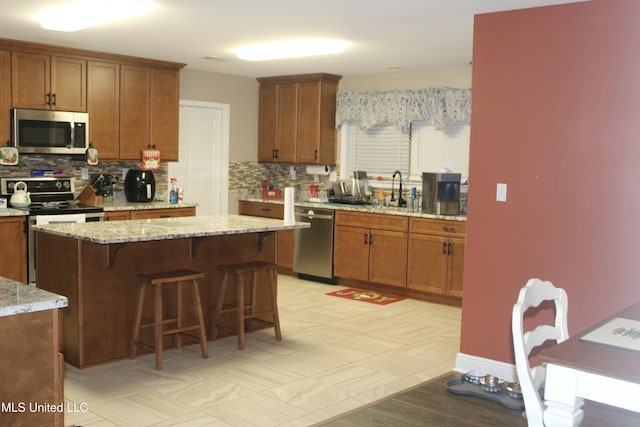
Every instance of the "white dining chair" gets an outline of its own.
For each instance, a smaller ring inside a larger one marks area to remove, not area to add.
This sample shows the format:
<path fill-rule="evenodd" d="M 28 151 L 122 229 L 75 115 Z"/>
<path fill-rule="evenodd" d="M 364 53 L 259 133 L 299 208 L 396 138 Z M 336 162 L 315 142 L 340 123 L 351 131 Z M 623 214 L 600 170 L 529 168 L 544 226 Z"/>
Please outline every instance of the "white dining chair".
<path fill-rule="evenodd" d="M 532 350 L 550 339 L 559 343 L 569 338 L 567 323 L 568 298 L 564 289 L 558 288 L 548 281 L 532 278 L 527 283 L 520 291 L 517 301 L 513 308 L 512 317 L 512 331 L 517 375 L 524 401 L 526 418 L 530 427 L 544 426 L 543 420 L 544 406 L 540 393 L 545 377 L 545 365 L 531 366 L 529 356 Z M 553 301 L 555 305 L 555 317 L 554 324 L 541 324 L 525 332 L 524 327 L 524 315 L 528 309 L 540 306 L 545 301 Z"/>

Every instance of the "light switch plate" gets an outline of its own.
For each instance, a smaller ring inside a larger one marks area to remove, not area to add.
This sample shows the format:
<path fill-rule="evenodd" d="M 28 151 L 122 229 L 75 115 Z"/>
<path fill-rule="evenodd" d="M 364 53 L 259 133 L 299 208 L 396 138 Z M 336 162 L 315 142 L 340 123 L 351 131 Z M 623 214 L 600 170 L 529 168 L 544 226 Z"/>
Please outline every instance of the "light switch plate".
<path fill-rule="evenodd" d="M 502 202 L 506 202 L 507 200 L 507 184 L 505 183 L 497 183 L 496 190 L 496 201 Z"/>

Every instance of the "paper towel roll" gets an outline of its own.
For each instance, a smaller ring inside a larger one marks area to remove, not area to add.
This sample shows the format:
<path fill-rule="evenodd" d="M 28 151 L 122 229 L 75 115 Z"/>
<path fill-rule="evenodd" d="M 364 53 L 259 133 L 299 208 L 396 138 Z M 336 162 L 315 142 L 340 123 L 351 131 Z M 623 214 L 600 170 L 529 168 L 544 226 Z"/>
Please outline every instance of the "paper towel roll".
<path fill-rule="evenodd" d="M 309 165 L 307 166 L 306 167 L 306 173 L 310 175 L 328 175 L 330 174 L 331 170 L 329 166 L 316 165 Z"/>
<path fill-rule="evenodd" d="M 286 187 L 284 191 L 284 225 L 291 225 L 295 224 L 294 201 L 294 187 Z"/>

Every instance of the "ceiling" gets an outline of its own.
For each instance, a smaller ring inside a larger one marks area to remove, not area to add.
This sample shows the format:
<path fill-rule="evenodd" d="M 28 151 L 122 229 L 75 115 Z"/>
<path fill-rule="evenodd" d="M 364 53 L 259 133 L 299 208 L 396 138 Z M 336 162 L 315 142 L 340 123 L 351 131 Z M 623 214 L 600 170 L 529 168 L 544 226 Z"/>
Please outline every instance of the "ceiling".
<path fill-rule="evenodd" d="M 185 63 L 187 68 L 252 77 L 320 72 L 326 72 L 348 76 L 385 73 L 399 70 L 412 71 L 466 65 L 472 60 L 473 14 L 575 2 L 556 0 L 269 0 L 151 0 L 156 6 L 147 16 L 71 33 L 47 31 L 41 28 L 34 18 L 43 9 L 69 0 L 22 0 L 3 2 L 0 18 L 0 37 Z M 310 58 L 254 62 L 234 58 L 234 49 L 245 44 L 296 38 L 321 38 L 342 38 L 352 44 L 344 54 Z"/>

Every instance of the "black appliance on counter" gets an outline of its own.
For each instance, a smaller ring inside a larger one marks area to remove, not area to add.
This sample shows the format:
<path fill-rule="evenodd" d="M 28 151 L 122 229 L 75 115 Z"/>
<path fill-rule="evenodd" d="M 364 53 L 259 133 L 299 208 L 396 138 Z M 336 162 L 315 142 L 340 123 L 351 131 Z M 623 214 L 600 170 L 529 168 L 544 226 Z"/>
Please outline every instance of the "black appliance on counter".
<path fill-rule="evenodd" d="M 125 184 L 124 184 L 126 200 L 130 202 L 138 203 L 143 202 L 152 202 L 154 199 L 156 186 L 154 177 L 152 171 L 144 171 L 140 169 L 130 169 L 125 176 Z"/>

